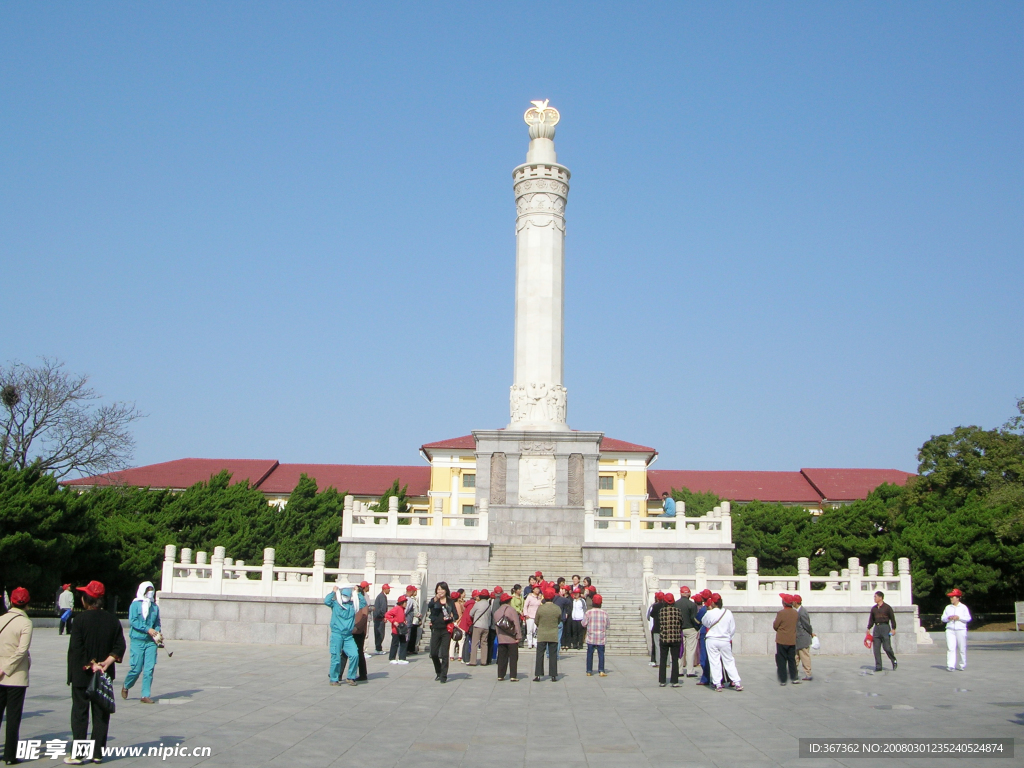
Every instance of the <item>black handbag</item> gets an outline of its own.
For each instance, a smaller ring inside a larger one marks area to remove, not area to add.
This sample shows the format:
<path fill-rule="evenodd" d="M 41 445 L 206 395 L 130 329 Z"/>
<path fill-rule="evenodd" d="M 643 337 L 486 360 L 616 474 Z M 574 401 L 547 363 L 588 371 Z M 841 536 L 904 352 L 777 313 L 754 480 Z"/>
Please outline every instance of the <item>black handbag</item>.
<path fill-rule="evenodd" d="M 114 694 L 113 683 L 108 675 L 100 670 L 94 673 L 86 690 L 86 696 L 89 700 L 97 705 L 100 709 L 109 714 L 113 714 L 116 709 Z"/>

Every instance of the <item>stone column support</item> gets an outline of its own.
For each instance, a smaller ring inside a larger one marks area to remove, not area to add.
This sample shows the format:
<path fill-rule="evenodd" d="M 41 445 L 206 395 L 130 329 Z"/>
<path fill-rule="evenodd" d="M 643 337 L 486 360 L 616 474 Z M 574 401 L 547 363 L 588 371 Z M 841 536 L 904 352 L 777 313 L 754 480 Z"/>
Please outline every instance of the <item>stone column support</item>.
<path fill-rule="evenodd" d="M 758 562 L 757 557 L 748 557 L 746 560 L 746 587 L 750 605 L 757 605 L 759 597 Z"/>
<path fill-rule="evenodd" d="M 908 606 L 912 604 L 912 588 L 910 564 L 909 558 L 898 558 L 901 605 Z"/>
<path fill-rule="evenodd" d="M 314 595 L 320 596 L 325 594 L 325 556 L 326 554 L 324 549 L 316 549 L 314 552 L 314 560 L 312 578 Z"/>
<path fill-rule="evenodd" d="M 165 546 L 165 551 L 162 569 L 161 584 L 161 591 L 169 593 L 174 593 L 174 568 L 177 551 L 175 545 L 171 544 Z"/>
<path fill-rule="evenodd" d="M 261 590 L 260 594 L 266 596 L 272 596 L 273 592 L 274 571 L 275 557 L 275 550 L 272 548 L 264 548 L 264 557 L 261 574 Z"/>
<path fill-rule="evenodd" d="M 809 569 L 809 558 L 805 557 L 800 557 L 797 562 L 798 578 L 798 590 L 800 593 L 807 594 L 811 592 L 811 585 Z"/>
<path fill-rule="evenodd" d="M 215 546 L 211 563 L 212 569 L 211 577 L 215 586 L 215 594 L 223 594 L 223 585 L 226 551 L 224 546 Z"/>

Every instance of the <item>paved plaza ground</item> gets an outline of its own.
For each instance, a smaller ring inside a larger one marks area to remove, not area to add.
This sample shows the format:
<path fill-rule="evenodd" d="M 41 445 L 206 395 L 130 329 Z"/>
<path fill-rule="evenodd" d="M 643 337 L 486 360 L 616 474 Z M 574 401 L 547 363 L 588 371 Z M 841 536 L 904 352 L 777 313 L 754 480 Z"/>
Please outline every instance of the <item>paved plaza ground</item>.
<path fill-rule="evenodd" d="M 465 766 L 646 767 L 838 766 L 941 765 L 1024 765 L 1024 642 L 981 643 L 974 635 L 967 673 L 947 673 L 940 647 L 900 659 L 899 671 L 874 674 L 869 652 L 857 657 L 815 657 L 815 681 L 781 688 L 775 680 L 773 658 L 738 657 L 738 665 L 746 690 L 716 694 L 689 681 L 682 689 L 658 688 L 655 670 L 639 657 L 609 657 L 609 677 L 585 677 L 582 654 L 566 655 L 559 664 L 562 680 L 531 683 L 533 654 L 525 654 L 520 683 L 497 682 L 495 667 L 468 668 L 454 663 L 447 685 L 435 683 L 430 658 L 415 655 L 408 666 L 390 665 L 384 656 L 369 661 L 370 681 L 356 687 L 327 685 L 327 651 L 301 647 L 175 642 L 171 660 L 161 652 L 154 685 L 155 705 L 140 705 L 137 686 L 112 718 L 110 747 L 161 745 L 210 746 L 211 758 L 168 757 L 164 764 L 178 766 L 303 766 L 432 768 Z M 798 759 L 799 737 L 1016 737 L 1018 756 L 1015 760 L 832 760 Z M 21 733 L 23 739 L 69 739 L 70 696 L 66 685 L 66 638 L 47 628 L 35 632 L 31 681 Z M 117 766 L 157 765 L 158 758 L 109 758 Z M 55 765 L 43 759 L 28 765 Z M 128 666 L 119 665 L 119 681 Z"/>

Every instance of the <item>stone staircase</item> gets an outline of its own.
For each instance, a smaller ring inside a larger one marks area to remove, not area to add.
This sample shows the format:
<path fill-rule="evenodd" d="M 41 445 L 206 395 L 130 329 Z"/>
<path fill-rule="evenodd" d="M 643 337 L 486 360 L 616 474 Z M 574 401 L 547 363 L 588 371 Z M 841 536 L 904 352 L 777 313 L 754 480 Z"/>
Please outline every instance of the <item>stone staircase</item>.
<path fill-rule="evenodd" d="M 521 584 L 526 590 L 529 576 L 540 570 L 550 582 L 563 575 L 569 581 L 573 575 L 588 576 L 579 546 L 512 546 L 492 545 L 490 559 L 485 567 L 452 586 L 469 590 L 484 589 L 490 590 L 499 585 L 509 592 L 514 584 Z M 648 655 L 639 608 L 639 596 L 616 582 L 594 578 L 594 582 L 603 598 L 602 608 L 608 612 L 610 625 L 605 651 L 611 655 Z M 564 654 L 579 654 L 579 651 L 565 651 Z"/>

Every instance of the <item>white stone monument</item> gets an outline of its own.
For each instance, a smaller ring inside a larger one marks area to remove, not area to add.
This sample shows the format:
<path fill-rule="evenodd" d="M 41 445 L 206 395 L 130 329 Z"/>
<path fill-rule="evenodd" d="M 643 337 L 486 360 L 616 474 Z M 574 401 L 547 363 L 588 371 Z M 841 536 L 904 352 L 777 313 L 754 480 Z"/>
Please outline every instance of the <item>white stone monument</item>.
<path fill-rule="evenodd" d="M 513 384 L 510 391 L 510 422 L 504 430 L 475 430 L 477 470 L 476 477 L 477 501 L 488 501 L 491 542 L 528 543 L 522 536 L 539 543 L 582 543 L 583 504 L 596 501 L 601 432 L 571 431 L 566 422 L 566 391 L 563 378 L 564 352 L 564 270 L 565 210 L 569 188 L 570 171 L 558 163 L 553 139 L 560 114 L 545 101 L 535 101 L 525 114 L 530 141 L 525 162 L 512 171 L 517 214 Z"/>

